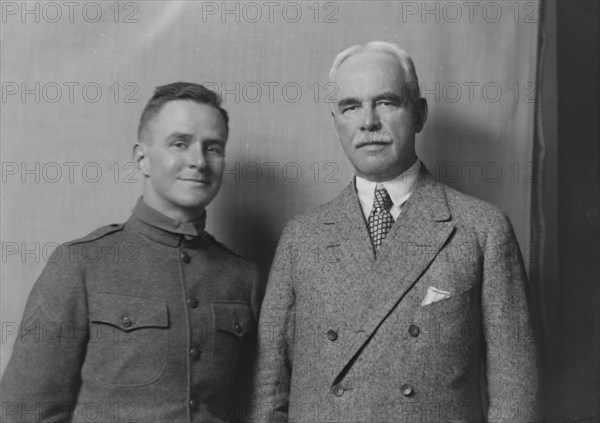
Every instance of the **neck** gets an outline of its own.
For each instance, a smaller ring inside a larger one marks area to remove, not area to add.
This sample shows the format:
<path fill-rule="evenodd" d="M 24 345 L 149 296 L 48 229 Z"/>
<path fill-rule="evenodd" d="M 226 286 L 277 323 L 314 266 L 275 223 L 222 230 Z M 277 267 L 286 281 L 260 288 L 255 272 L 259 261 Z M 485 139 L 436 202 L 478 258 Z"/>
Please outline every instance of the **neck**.
<path fill-rule="evenodd" d="M 410 161 L 403 161 L 393 168 L 386 172 L 378 174 L 370 174 L 368 175 L 362 174 L 355 170 L 357 175 L 366 180 L 373 182 L 384 182 L 392 180 L 399 176 L 405 172 L 409 169 L 415 164 L 417 160 L 416 156 Z"/>

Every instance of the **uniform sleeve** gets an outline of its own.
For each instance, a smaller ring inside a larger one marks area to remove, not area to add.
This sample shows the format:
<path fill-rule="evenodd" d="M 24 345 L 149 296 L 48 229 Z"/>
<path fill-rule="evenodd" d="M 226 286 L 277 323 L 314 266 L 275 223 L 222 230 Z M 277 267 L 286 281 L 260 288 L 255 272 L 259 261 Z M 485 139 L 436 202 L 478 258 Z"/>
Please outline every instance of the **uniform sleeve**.
<path fill-rule="evenodd" d="M 258 332 L 258 362 L 253 404 L 258 420 L 264 422 L 287 422 L 290 384 L 293 358 L 292 354 L 295 324 L 295 299 L 293 286 L 294 278 L 294 261 L 297 251 L 293 241 L 293 221 L 285 229 L 276 251 L 275 257 L 267 285 L 265 296 L 262 306 Z"/>
<path fill-rule="evenodd" d="M 485 248 L 484 276 L 482 290 L 482 305 L 484 329 L 486 344 L 486 366 L 488 409 L 488 422 L 526 422 L 537 421 L 538 379 L 538 357 L 536 341 L 533 327 L 526 275 L 523 262 L 511 224 L 504 214 L 499 213 L 488 235 Z"/>
<path fill-rule="evenodd" d="M 63 245 L 54 252 L 32 290 L 28 299 L 18 336 L 15 341 L 13 352 L 0 385 L 0 396 L 2 400 L 2 422 L 42 421 L 65 422 L 71 421 L 73 409 L 75 405 L 80 384 L 80 372 L 85 353 L 87 334 L 87 306 L 83 275 L 78 266 L 69 255 L 69 245 Z"/>

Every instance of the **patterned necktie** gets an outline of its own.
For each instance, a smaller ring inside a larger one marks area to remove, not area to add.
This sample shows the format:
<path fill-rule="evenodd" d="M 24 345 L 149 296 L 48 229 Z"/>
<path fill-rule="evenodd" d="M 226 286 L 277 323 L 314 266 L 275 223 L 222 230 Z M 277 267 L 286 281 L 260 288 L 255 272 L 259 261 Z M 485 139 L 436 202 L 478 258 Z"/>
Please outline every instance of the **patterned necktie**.
<path fill-rule="evenodd" d="M 368 219 L 369 232 L 375 249 L 378 249 L 395 221 L 389 211 L 392 207 L 393 203 L 386 189 L 382 184 L 378 184 L 375 193 L 375 197 L 372 211 Z"/>

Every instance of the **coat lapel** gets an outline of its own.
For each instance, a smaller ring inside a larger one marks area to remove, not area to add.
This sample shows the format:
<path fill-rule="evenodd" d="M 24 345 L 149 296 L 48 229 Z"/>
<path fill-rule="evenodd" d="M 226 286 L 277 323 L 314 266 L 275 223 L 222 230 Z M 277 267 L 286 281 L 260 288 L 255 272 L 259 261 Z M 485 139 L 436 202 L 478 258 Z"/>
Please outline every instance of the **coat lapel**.
<path fill-rule="evenodd" d="M 364 284 L 363 275 L 369 272 L 374 261 L 375 257 L 363 213 L 355 190 L 354 181 L 351 181 L 338 196 L 331 208 L 322 221 L 323 225 L 325 242 L 323 246 L 326 249 L 330 248 L 337 249 L 336 257 L 339 258 L 340 266 L 348 274 L 356 276 L 350 282 Z"/>
<path fill-rule="evenodd" d="M 452 224 L 443 186 L 435 181 L 433 177 L 421 165 L 421 173 L 411 196 L 403 207 L 402 213 L 379 249 L 377 260 L 364 267 L 368 270 L 356 273 L 360 277 L 353 277 L 346 288 L 362 295 L 361 308 L 344 310 L 344 316 L 350 327 L 356 329 L 353 336 L 342 340 L 339 348 L 340 354 L 335 360 L 338 365 L 333 375 L 332 383 L 336 383 L 336 379 L 365 344 L 408 291 L 416 282 L 447 241 L 454 229 Z M 366 254 L 355 251 L 360 248 L 372 250 L 367 229 L 363 219 L 361 232 L 350 223 L 347 229 L 355 234 L 346 233 L 347 242 L 355 247 L 348 246 L 359 259 Z M 361 239 L 356 239 L 359 234 Z"/>

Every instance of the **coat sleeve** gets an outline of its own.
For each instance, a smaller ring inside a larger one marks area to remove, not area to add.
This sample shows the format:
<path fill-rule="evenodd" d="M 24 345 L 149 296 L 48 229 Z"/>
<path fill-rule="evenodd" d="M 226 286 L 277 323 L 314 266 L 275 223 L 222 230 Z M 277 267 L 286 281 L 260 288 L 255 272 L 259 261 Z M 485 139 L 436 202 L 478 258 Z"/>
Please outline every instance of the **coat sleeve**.
<path fill-rule="evenodd" d="M 295 325 L 294 264 L 298 257 L 299 250 L 293 242 L 294 238 L 293 221 L 286 226 L 279 242 L 270 274 L 261 311 L 258 334 L 258 360 L 253 403 L 259 422 L 288 422 L 288 408 L 293 356 L 293 345 Z"/>
<path fill-rule="evenodd" d="M 41 421 L 70 422 L 80 386 L 80 372 L 85 353 L 87 338 L 87 306 L 83 274 L 76 263 L 69 256 L 69 245 L 63 245 L 54 252 L 32 290 L 28 299 L 19 332 L 14 344 L 13 352 L 2 379 L 0 387 L 2 422 Z"/>
<path fill-rule="evenodd" d="M 513 229 L 507 217 L 502 213 L 497 212 L 488 234 L 485 246 L 484 271 L 482 290 L 482 305 L 484 334 L 486 343 L 486 370 L 488 407 L 487 416 L 489 422 L 526 422 L 537 421 L 538 379 L 538 354 L 532 319 L 526 275 L 523 262 Z"/>

